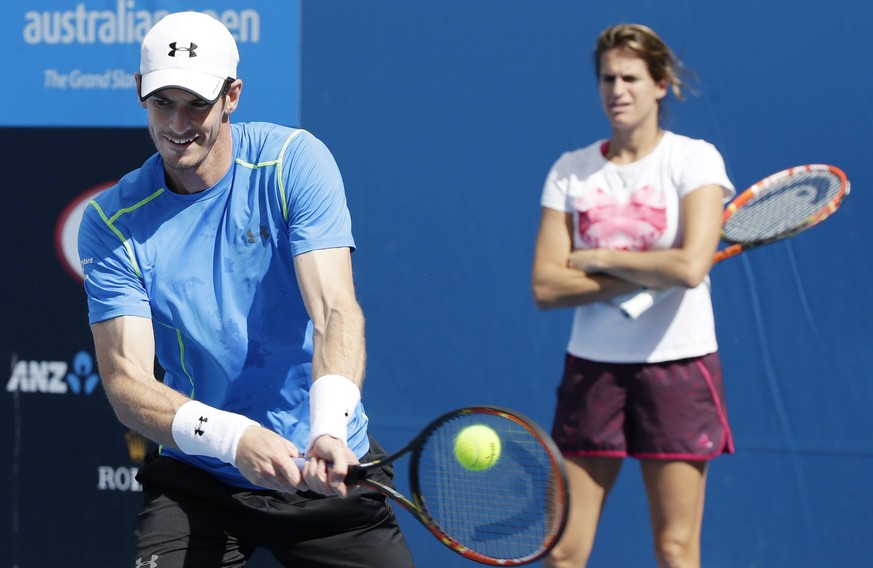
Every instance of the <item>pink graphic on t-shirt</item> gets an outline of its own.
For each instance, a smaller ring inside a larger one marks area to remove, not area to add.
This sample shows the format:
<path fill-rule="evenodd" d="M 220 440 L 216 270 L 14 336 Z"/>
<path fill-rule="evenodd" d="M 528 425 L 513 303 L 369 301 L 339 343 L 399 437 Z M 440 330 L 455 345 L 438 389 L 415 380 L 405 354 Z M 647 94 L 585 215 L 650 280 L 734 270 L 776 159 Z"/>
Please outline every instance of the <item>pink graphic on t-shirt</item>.
<path fill-rule="evenodd" d="M 646 251 L 658 240 L 665 231 L 667 222 L 664 193 L 647 184 L 634 192 L 626 203 L 621 203 L 598 187 L 588 191 L 578 197 L 575 202 L 577 212 L 579 236 L 589 248 L 606 248 L 614 250 Z"/>

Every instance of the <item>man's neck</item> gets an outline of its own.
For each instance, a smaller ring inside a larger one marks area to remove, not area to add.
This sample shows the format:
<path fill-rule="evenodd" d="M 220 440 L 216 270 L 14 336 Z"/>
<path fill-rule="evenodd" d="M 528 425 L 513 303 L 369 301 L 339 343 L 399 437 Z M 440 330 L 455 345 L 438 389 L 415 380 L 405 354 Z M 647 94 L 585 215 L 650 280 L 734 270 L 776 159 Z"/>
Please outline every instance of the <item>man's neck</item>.
<path fill-rule="evenodd" d="M 205 160 L 194 168 L 167 168 L 166 163 L 164 168 L 165 174 L 165 181 L 171 192 L 182 194 L 191 194 L 198 193 L 216 185 L 226 174 L 230 168 L 233 160 L 232 141 L 229 130 L 226 135 L 219 138 L 211 149 Z"/>

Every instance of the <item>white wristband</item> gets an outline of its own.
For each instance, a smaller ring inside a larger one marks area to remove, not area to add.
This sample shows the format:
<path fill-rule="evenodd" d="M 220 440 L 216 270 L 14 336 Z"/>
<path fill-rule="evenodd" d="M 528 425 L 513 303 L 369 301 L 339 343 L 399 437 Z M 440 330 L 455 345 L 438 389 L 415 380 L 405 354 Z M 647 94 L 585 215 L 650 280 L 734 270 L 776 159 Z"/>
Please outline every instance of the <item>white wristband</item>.
<path fill-rule="evenodd" d="M 310 432 L 306 452 L 309 453 L 316 439 L 323 435 L 328 435 L 338 439 L 347 445 L 347 432 L 348 424 L 361 398 L 361 392 L 357 385 L 349 379 L 340 375 L 325 375 L 314 381 L 309 391 L 310 403 Z"/>
<path fill-rule="evenodd" d="M 172 425 L 172 436 L 179 449 L 189 455 L 198 455 L 215 457 L 236 467 L 236 451 L 243 432 L 248 428 L 259 424 L 245 416 L 217 409 L 193 400 L 182 405 L 175 414 Z"/>

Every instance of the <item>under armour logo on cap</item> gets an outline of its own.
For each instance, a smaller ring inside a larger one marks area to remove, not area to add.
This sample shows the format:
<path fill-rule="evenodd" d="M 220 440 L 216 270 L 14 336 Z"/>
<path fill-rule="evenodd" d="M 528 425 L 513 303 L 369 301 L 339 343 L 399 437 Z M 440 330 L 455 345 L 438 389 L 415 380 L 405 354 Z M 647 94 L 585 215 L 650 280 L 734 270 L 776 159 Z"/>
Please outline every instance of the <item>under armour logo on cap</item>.
<path fill-rule="evenodd" d="M 205 13 L 190 11 L 169 14 L 158 21 L 145 36 L 141 48 L 140 74 L 142 78 L 140 84 L 140 99 L 145 100 L 161 89 L 183 89 L 211 103 L 218 99 L 226 82 L 236 79 L 239 54 L 234 37 L 225 25 L 215 18 Z"/>
<path fill-rule="evenodd" d="M 171 57 L 175 57 L 177 52 L 187 52 L 189 57 L 197 57 L 195 50 L 198 46 L 193 42 L 189 44 L 189 47 L 177 47 L 177 42 L 173 42 L 169 44 L 171 51 L 167 54 Z"/>

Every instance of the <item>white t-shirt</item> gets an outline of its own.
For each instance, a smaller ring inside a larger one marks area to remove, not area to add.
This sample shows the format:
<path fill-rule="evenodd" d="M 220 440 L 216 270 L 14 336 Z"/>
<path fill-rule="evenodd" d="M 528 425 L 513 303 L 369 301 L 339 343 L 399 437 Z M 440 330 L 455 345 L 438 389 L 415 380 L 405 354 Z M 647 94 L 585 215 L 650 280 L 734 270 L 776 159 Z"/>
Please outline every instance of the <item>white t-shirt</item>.
<path fill-rule="evenodd" d="M 585 148 L 563 154 L 553 166 L 545 183 L 541 206 L 573 214 L 573 248 L 602 248 L 641 251 L 676 247 L 682 240 L 679 218 L 679 202 L 689 193 L 703 186 L 716 184 L 723 187 L 725 202 L 733 197 L 735 190 L 726 173 L 723 158 L 712 144 L 665 131 L 654 151 L 640 160 L 629 164 L 616 164 L 604 159 L 602 149 L 606 141 L 601 140 Z M 625 297 L 577 307 L 567 350 L 570 354 L 590 360 L 621 363 L 666 361 L 704 355 L 718 350 L 708 278 L 694 289 L 677 288 L 637 320 L 631 320 L 623 316 L 617 306 Z"/>

